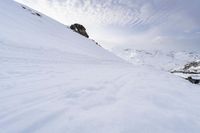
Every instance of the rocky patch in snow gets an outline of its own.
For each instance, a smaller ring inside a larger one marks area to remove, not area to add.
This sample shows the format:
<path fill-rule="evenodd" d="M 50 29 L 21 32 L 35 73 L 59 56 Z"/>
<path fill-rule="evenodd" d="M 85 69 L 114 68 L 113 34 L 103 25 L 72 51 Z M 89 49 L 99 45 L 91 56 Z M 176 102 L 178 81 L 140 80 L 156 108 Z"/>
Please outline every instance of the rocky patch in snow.
<path fill-rule="evenodd" d="M 177 69 L 178 70 L 173 70 L 172 73 L 173 73 L 184 78 L 192 83 L 197 84 L 199 84 L 200 82 L 200 61 L 193 61 L 189 63 L 188 63 L 181 68 Z"/>
<path fill-rule="evenodd" d="M 200 83 L 200 79 L 193 79 L 192 77 L 189 77 L 185 79 L 187 80 L 194 84 L 199 84 Z"/>
<path fill-rule="evenodd" d="M 193 74 L 200 74 L 200 61 L 195 61 L 188 63 L 185 65 L 183 65 L 185 66 L 177 70 L 172 71 L 172 73 L 178 73 Z"/>
<path fill-rule="evenodd" d="M 33 15 L 35 15 L 39 17 L 41 17 L 43 16 L 39 13 L 28 8 L 24 6 L 22 6 L 23 9 L 28 11 Z"/>
<path fill-rule="evenodd" d="M 76 32 L 88 38 L 89 38 L 89 36 L 86 31 L 86 29 L 83 25 L 79 24 L 76 23 L 76 24 L 71 25 L 70 28 L 71 29 Z"/>

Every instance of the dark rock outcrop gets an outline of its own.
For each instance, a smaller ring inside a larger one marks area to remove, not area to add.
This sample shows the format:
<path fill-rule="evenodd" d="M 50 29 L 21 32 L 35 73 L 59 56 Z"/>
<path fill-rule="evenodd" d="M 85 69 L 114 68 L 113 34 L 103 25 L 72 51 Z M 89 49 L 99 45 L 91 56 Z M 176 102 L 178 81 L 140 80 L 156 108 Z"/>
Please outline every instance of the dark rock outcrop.
<path fill-rule="evenodd" d="M 189 63 L 184 66 L 183 70 L 187 70 L 186 71 L 192 68 L 193 67 L 194 68 L 200 66 L 200 61 L 194 61 L 190 63 Z"/>
<path fill-rule="evenodd" d="M 43 16 L 39 13 L 28 8 L 24 6 L 21 6 L 23 9 L 28 11 L 33 15 L 35 15 L 39 17 L 41 17 Z"/>
<path fill-rule="evenodd" d="M 200 61 L 194 61 L 192 62 L 191 62 L 185 65 L 181 68 L 179 70 L 175 70 L 170 73 L 178 73 L 176 74 L 180 73 L 182 76 L 180 77 L 185 77 L 183 78 L 194 84 L 200 84 Z M 185 78 L 186 77 L 188 78 Z"/>
<path fill-rule="evenodd" d="M 86 31 L 85 27 L 83 25 L 79 24 L 76 23 L 76 24 L 71 25 L 70 28 L 71 29 L 76 32 L 88 38 L 89 38 L 89 36 Z"/>
<path fill-rule="evenodd" d="M 200 82 L 200 80 L 199 79 L 195 79 L 191 77 L 189 77 L 185 79 L 187 80 L 194 84 L 199 84 Z"/>
<path fill-rule="evenodd" d="M 83 25 L 75 23 L 76 24 L 73 24 L 69 27 L 67 28 L 69 28 L 75 32 L 76 32 L 86 37 L 87 38 L 89 38 L 89 36 L 86 31 L 86 29 Z M 101 47 L 101 45 L 99 43 L 92 39 L 89 39 L 92 41 L 97 45 Z"/>
<path fill-rule="evenodd" d="M 99 45 L 99 43 L 92 39 L 91 39 L 95 44 L 101 47 L 101 45 Z"/>
<path fill-rule="evenodd" d="M 194 61 L 189 63 L 185 65 L 184 66 L 184 67 L 180 69 L 172 71 L 171 73 L 176 73 L 191 74 L 200 74 L 200 61 Z"/>

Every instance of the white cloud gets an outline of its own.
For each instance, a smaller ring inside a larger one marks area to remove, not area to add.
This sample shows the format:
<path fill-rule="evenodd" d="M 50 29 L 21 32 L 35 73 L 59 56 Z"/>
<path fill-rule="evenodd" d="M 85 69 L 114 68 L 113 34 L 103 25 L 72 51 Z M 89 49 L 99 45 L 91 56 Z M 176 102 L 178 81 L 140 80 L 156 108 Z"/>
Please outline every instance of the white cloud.
<path fill-rule="evenodd" d="M 76 0 L 67 0 L 63 1 L 53 0 L 52 1 L 46 0 L 28 0 L 30 1 L 24 0 L 16 0 L 19 2 L 23 3 L 32 7 L 37 10 L 38 10 L 63 22 L 64 23 L 66 23 L 70 24 L 76 21 L 87 24 L 99 24 L 103 25 L 112 24 L 125 25 L 129 23 L 133 20 L 137 13 L 138 12 L 133 12 L 132 10 L 120 5 L 112 5 L 112 1 L 104 1 L 104 3 L 95 1 L 91 1 L 87 0 L 86 1 Z"/>
<path fill-rule="evenodd" d="M 103 43 L 113 46 L 113 44 L 118 45 L 124 45 L 132 43 L 134 47 L 134 45 L 138 44 L 143 47 L 150 44 L 156 44 L 169 45 L 169 43 L 177 44 L 183 43 L 183 45 L 191 45 L 189 41 L 183 41 L 186 40 L 190 40 L 193 44 L 193 45 L 197 45 L 198 41 L 200 40 L 196 33 L 200 32 L 200 16 L 198 12 L 200 4 L 200 1 L 196 0 L 189 0 L 191 1 L 183 0 L 100 0 L 33 0 L 17 0 L 17 1 L 27 5 L 47 15 L 52 17 L 65 24 L 69 25 L 73 23 L 79 23 L 83 24 L 87 28 L 90 35 L 96 40 Z M 191 37 L 192 36 L 194 31 L 195 37 Z M 190 38 L 193 38 L 192 42 Z"/>

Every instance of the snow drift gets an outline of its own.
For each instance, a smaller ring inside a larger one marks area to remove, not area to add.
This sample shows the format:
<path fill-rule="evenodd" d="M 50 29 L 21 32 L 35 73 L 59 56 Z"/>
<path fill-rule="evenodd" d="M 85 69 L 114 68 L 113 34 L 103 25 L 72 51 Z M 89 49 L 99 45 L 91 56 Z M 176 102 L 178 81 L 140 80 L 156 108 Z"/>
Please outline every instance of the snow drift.
<path fill-rule="evenodd" d="M 140 133 L 148 132 L 157 133 L 179 133 L 187 132 L 198 133 L 200 129 L 200 97 L 200 90 L 199 86 L 191 84 L 185 80 L 147 66 L 134 66 L 129 64 L 113 55 L 86 38 L 68 29 L 63 25 L 55 21 L 40 13 L 41 16 L 37 15 L 38 12 L 26 7 L 25 9 L 21 5 L 9 0 L 0 1 L 0 71 L 0 133 L 21 133 L 42 132 L 85 133 L 131 133 L 135 132 Z"/>

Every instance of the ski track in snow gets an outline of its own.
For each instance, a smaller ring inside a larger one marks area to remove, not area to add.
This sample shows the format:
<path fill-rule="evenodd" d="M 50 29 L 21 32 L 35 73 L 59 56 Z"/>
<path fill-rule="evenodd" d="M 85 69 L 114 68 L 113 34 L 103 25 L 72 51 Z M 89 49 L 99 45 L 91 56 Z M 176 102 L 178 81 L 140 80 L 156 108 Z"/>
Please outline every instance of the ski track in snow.
<path fill-rule="evenodd" d="M 38 17 L 25 10 L 18 4 L 10 0 L 0 1 L 0 18 L 1 22 L 0 43 L 0 133 L 85 133 L 199 133 L 200 129 L 200 102 L 199 98 L 200 92 L 199 86 L 191 84 L 185 80 L 164 72 L 145 65 L 139 65 L 135 66 L 125 62 L 115 56 L 102 48 L 94 44 L 94 42 L 75 33 L 68 29 L 63 25 L 53 20 L 42 14 L 42 17 Z"/>
<path fill-rule="evenodd" d="M 23 53 L 26 52 L 26 49 L 22 49 L 17 53 L 18 50 L 14 49 L 13 52 L 15 51 L 16 54 L 5 53 L 1 54 L 0 59 L 4 59 L 1 63 L 0 83 L 1 87 L 0 104 L 2 108 L 0 110 L 0 121 L 1 129 L 4 133 L 4 128 L 12 131 L 12 128 L 7 128 L 13 126 L 18 123 L 26 121 L 30 117 L 29 114 L 35 114 L 35 112 L 44 115 L 35 116 L 36 120 L 32 119 L 29 125 L 29 122 L 23 123 L 27 126 L 18 132 L 34 132 L 35 129 L 39 129 L 46 125 L 52 121 L 62 116 L 67 114 L 68 110 L 72 110 L 77 108 L 83 110 L 88 110 L 95 107 L 101 106 L 105 106 L 116 102 L 116 98 L 115 94 L 123 83 L 119 84 L 121 78 L 123 78 L 125 74 L 119 74 L 113 75 L 112 73 L 108 74 L 107 79 L 103 76 L 107 74 L 103 73 L 99 75 L 100 77 L 95 80 L 95 76 L 96 69 L 106 66 L 105 64 L 94 65 L 94 61 L 90 66 L 90 62 L 83 64 L 79 64 L 71 65 L 67 62 L 63 61 L 54 61 L 49 63 L 45 60 L 48 60 L 53 61 L 49 57 L 41 56 L 44 60 L 42 61 L 39 59 L 35 59 L 34 62 L 29 57 L 35 58 L 35 56 L 38 51 L 33 51 L 29 53 L 25 56 L 22 55 L 18 61 L 15 55 L 20 55 L 19 52 Z M 91 86 L 88 82 L 88 78 L 91 79 Z M 97 101 L 95 101 L 96 97 L 99 97 Z M 51 52 L 46 51 L 45 50 L 46 54 Z M 106 68 L 105 68 L 106 71 L 111 71 Z M 5 55 L 10 56 L 5 58 Z M 18 88 L 17 91 L 13 89 Z"/>
<path fill-rule="evenodd" d="M 1 75 L 0 88 L 1 93 L 0 98 L 0 132 L 18 132 L 22 133 L 33 132 L 87 132 L 93 132 L 98 126 L 103 129 L 95 132 L 129 132 L 125 129 L 132 131 L 140 131 L 131 124 L 140 126 L 144 124 L 153 131 L 161 131 L 162 127 L 154 129 L 155 125 L 151 125 L 151 121 L 160 122 L 169 126 L 169 131 L 185 131 L 188 128 L 179 127 L 178 130 L 174 130 L 173 124 L 187 125 L 190 129 L 199 129 L 199 124 L 193 121 L 192 117 L 197 117 L 196 120 L 199 120 L 198 101 L 195 101 L 200 92 L 198 87 L 194 86 L 190 89 L 183 89 L 193 85 L 185 81 L 178 85 L 173 81 L 179 79 L 160 71 L 159 74 L 159 80 L 165 80 L 169 75 L 168 81 L 163 81 L 162 85 L 151 84 L 152 80 L 158 80 L 154 73 L 158 72 L 155 70 L 148 70 L 137 68 L 128 64 L 119 64 L 113 68 L 113 62 L 104 64 L 100 62 L 92 64 L 88 63 L 71 64 L 64 62 L 53 62 L 49 63 L 45 61 L 36 61 L 32 63 L 26 61 L 16 60 L 15 56 L 6 59 L 2 64 L 0 68 L 2 70 L 0 74 Z M 179 90 L 177 86 L 182 86 L 183 90 Z M 166 86 L 171 83 L 171 89 Z M 131 123 L 124 122 L 125 119 Z M 178 120 L 173 121 L 174 117 Z M 10 68 L 3 66 L 12 66 Z M 145 75 L 153 75 L 151 76 L 143 76 Z M 121 125 L 119 128 L 117 125 Z"/>

